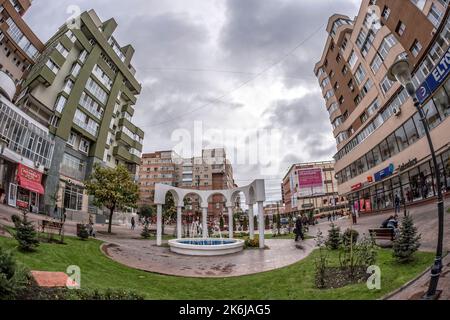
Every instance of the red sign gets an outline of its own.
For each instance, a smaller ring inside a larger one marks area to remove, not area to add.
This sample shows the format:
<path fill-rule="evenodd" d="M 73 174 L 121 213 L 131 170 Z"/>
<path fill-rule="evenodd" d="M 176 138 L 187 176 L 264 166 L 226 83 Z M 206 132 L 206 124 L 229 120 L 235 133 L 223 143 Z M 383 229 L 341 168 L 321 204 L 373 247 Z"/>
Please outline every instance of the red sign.
<path fill-rule="evenodd" d="M 322 169 L 318 168 L 314 168 L 312 169 L 306 169 L 300 170 L 298 171 L 299 187 L 299 188 L 303 189 L 306 188 L 323 187 Z"/>
<path fill-rule="evenodd" d="M 44 194 L 44 189 L 41 183 L 42 177 L 42 173 L 40 173 L 40 172 L 25 166 L 19 163 L 18 168 L 18 174 L 17 178 L 20 186 L 25 189 L 41 194 Z"/>
<path fill-rule="evenodd" d="M 363 184 L 362 186 L 362 183 L 358 183 L 358 184 L 351 186 L 351 190 L 354 191 L 362 188 Z"/>

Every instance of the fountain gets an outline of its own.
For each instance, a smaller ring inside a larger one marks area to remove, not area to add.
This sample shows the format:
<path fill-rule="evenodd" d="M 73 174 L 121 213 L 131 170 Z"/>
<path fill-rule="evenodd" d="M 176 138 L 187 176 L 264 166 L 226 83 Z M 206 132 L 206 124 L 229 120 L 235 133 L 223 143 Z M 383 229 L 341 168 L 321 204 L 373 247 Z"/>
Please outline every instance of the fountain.
<path fill-rule="evenodd" d="M 202 238 L 198 235 L 203 233 L 198 230 L 201 226 L 198 221 L 194 221 L 191 225 L 190 232 L 190 238 L 174 239 L 169 241 L 170 250 L 176 253 L 185 255 L 204 256 L 214 256 L 235 253 L 242 251 L 244 246 L 244 241 L 236 239 L 224 239 L 219 226 L 218 228 L 220 238 Z"/>

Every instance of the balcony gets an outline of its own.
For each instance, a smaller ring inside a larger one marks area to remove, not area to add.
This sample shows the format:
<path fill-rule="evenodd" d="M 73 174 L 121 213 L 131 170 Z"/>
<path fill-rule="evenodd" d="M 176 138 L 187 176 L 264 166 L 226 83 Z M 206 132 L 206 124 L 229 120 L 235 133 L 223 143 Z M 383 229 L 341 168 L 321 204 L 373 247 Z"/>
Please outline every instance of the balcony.
<path fill-rule="evenodd" d="M 123 132 L 119 131 L 118 131 L 116 135 L 116 141 L 119 143 L 125 144 L 130 147 L 132 147 L 136 149 L 141 152 L 142 152 L 142 145 L 137 141 L 133 139 Z"/>
<path fill-rule="evenodd" d="M 125 147 L 121 146 L 115 146 L 113 150 L 113 156 L 114 156 L 124 161 L 138 165 L 140 164 L 141 160 L 140 158 L 135 155 L 131 154 Z"/>

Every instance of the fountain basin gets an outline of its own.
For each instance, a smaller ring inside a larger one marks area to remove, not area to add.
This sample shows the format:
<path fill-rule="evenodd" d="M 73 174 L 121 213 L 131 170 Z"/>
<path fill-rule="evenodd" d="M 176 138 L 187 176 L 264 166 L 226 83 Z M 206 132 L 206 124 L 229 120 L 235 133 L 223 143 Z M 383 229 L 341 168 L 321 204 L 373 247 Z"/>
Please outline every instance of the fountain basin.
<path fill-rule="evenodd" d="M 169 246 L 171 251 L 180 254 L 184 255 L 201 256 L 213 256 L 230 254 L 239 252 L 243 250 L 245 244 L 244 240 L 236 239 L 228 239 L 206 238 L 186 238 L 184 239 L 177 239 L 169 240 Z"/>

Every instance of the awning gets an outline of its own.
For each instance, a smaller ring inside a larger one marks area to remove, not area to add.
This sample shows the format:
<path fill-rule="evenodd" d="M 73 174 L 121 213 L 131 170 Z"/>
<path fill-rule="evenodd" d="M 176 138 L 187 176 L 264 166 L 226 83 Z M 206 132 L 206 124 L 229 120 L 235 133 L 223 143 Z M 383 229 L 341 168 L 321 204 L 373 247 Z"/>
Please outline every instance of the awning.
<path fill-rule="evenodd" d="M 19 186 L 23 188 L 42 195 L 44 194 L 44 188 L 41 183 L 26 179 L 27 178 L 21 177 L 19 179 Z"/>

